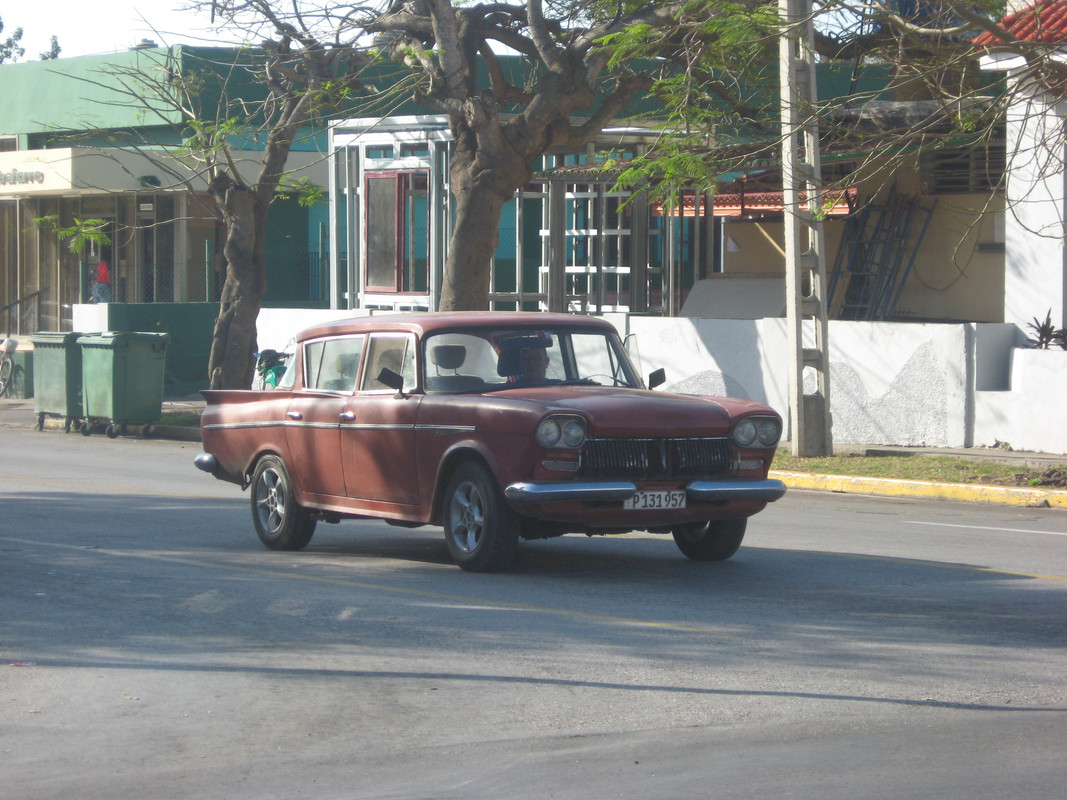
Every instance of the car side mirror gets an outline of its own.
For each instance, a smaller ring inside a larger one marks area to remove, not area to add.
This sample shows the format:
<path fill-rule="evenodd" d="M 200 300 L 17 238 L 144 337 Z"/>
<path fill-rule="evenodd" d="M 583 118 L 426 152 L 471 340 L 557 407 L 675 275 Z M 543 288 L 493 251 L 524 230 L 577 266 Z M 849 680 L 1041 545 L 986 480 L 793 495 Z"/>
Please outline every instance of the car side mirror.
<path fill-rule="evenodd" d="M 395 390 L 398 394 L 402 394 L 404 383 L 404 379 L 402 375 L 384 366 L 380 371 L 377 377 L 378 382 L 390 388 Z"/>
<path fill-rule="evenodd" d="M 653 389 L 665 383 L 666 379 L 665 368 L 658 368 L 649 374 L 648 381 L 648 388 Z"/>

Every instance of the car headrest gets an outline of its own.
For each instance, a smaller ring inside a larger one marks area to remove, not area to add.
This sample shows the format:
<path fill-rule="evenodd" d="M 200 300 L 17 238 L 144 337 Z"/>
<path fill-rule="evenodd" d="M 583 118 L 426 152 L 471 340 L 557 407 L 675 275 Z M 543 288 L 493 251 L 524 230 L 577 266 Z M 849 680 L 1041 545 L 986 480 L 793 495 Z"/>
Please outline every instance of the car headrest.
<path fill-rule="evenodd" d="M 464 363 L 466 355 L 466 347 L 462 345 L 439 345 L 431 349 L 430 354 L 430 358 L 435 365 L 445 369 L 457 369 Z"/>

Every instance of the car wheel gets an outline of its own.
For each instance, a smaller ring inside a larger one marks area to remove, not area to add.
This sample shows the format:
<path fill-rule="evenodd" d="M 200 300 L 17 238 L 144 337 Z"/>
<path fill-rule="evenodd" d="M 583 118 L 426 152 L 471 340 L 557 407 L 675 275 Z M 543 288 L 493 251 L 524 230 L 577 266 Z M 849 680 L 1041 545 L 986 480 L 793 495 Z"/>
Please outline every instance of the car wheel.
<path fill-rule="evenodd" d="M 491 473 L 478 462 L 466 462 L 455 471 L 449 482 L 444 499 L 444 520 L 446 544 L 453 559 L 463 570 L 474 572 L 502 571 L 512 563 L 518 549 L 520 519 L 508 506 Z"/>
<path fill-rule="evenodd" d="M 291 479 L 282 460 L 274 456 L 265 456 L 258 462 L 252 478 L 251 505 L 254 525 L 258 536 L 268 549 L 296 551 L 304 548 L 312 538 L 316 523 L 315 518 L 295 501 Z"/>
<path fill-rule="evenodd" d="M 675 527 L 672 532 L 676 544 L 681 552 L 690 559 L 702 561 L 718 561 L 728 559 L 735 554 L 740 547 L 747 527 L 747 518 L 716 520 L 709 523 Z"/>

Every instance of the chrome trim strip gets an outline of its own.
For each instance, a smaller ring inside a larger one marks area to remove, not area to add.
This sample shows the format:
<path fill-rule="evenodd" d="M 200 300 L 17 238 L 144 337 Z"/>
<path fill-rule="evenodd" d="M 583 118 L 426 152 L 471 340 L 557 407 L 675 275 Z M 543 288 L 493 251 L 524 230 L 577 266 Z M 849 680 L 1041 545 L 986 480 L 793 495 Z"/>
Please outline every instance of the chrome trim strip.
<path fill-rule="evenodd" d="M 477 430 L 476 426 L 470 425 L 444 425 L 439 424 L 435 425 L 416 425 L 415 430 L 422 431 L 436 432 L 439 436 L 451 434 L 472 433 Z"/>
<path fill-rule="evenodd" d="M 203 425 L 203 430 L 216 430 L 239 429 L 266 427 L 283 427 L 294 423 L 279 420 L 277 421 L 264 421 L 231 423 L 215 423 Z"/>
<path fill-rule="evenodd" d="M 599 482 L 532 483 L 528 482 L 516 482 L 506 487 L 504 496 L 515 502 L 528 503 L 596 501 L 623 501 L 634 495 L 637 486 L 632 482 L 626 481 L 607 481 Z"/>
<path fill-rule="evenodd" d="M 734 500 L 758 500 L 772 502 L 782 497 L 786 491 L 786 485 L 778 480 L 767 479 L 759 480 L 692 481 L 686 487 L 687 495 L 695 501 L 710 502 L 718 502 Z"/>
<path fill-rule="evenodd" d="M 203 430 L 230 430 L 256 428 L 281 427 L 331 429 L 342 427 L 347 430 L 356 429 L 379 430 L 409 430 L 435 432 L 439 435 L 450 435 L 475 432 L 476 426 L 456 425 L 414 425 L 407 423 L 401 424 L 348 423 L 344 421 L 332 422 L 309 422 L 289 420 L 268 421 L 204 424 Z"/>
<path fill-rule="evenodd" d="M 364 423 L 352 423 L 344 422 L 339 426 L 344 430 L 414 430 L 416 426 L 409 424 L 386 424 Z"/>
<path fill-rule="evenodd" d="M 356 429 L 377 430 L 410 430 L 422 432 L 434 432 L 440 435 L 473 432 L 477 429 L 473 426 L 420 424 L 400 423 L 374 423 L 342 422 L 342 427 L 346 430 Z"/>

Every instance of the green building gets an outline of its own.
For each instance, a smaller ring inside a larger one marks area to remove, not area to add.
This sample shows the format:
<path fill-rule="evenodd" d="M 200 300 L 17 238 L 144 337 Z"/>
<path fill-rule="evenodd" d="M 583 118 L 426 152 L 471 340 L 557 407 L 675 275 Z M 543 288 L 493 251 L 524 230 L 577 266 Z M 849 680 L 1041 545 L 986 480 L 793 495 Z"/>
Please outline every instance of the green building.
<path fill-rule="evenodd" d="M 213 119 L 224 93 L 254 101 L 264 93 L 250 71 L 233 70 L 241 54 L 231 49 L 145 46 L 123 53 L 0 65 L 0 315 L 0 332 L 26 335 L 39 330 L 70 330 L 72 305 L 90 301 L 90 289 L 101 258 L 110 265 L 113 303 L 184 303 L 217 301 L 225 267 L 220 253 L 224 233 L 207 190 L 206 173 L 191 154 L 182 155 L 183 120 L 179 108 L 164 97 L 167 91 L 176 90 L 174 75 L 195 76 L 196 98 L 206 117 Z M 326 204 L 304 209 L 294 200 L 278 199 L 271 207 L 267 238 L 268 284 L 264 304 L 297 307 L 329 306 L 322 248 L 329 219 Z M 325 188 L 328 182 L 325 129 L 310 127 L 294 144 L 287 164 L 294 178 L 305 177 Z M 110 245 L 88 244 L 76 254 L 47 226 L 34 221 L 52 216 L 62 228 L 84 219 L 104 219 Z M 247 181 L 255 180 L 260 146 L 251 138 L 234 150 L 238 169 Z M 154 98 L 150 105 L 132 96 L 131 91 Z"/>

